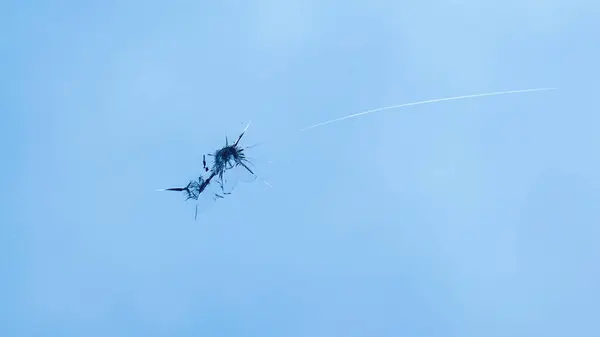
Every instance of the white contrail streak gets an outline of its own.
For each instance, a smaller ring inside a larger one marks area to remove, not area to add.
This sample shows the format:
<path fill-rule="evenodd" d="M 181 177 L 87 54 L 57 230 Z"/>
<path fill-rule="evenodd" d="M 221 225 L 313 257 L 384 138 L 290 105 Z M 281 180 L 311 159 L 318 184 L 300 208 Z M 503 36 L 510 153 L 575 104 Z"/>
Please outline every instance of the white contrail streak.
<path fill-rule="evenodd" d="M 535 89 L 513 90 L 511 91 L 495 92 L 478 94 L 459 96 L 428 100 L 403 104 L 384 107 L 357 113 L 349 115 L 335 119 L 323 122 L 304 128 L 300 130 L 301 132 L 329 124 L 356 117 L 384 110 L 400 108 L 405 107 L 439 102 L 444 101 L 456 100 L 480 97 L 501 95 L 540 91 L 554 90 L 557 88 L 537 88 Z"/>

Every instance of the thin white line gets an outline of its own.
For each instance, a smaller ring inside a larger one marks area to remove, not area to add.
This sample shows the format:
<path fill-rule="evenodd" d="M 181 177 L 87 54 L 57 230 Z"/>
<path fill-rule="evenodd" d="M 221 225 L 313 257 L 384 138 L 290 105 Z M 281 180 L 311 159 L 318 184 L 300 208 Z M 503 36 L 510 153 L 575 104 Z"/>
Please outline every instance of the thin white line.
<path fill-rule="evenodd" d="M 329 124 L 364 115 L 379 111 L 412 106 L 438 102 L 445 101 L 456 100 L 488 96 L 492 96 L 510 94 L 530 92 L 539 91 L 556 90 L 556 88 L 537 88 L 535 89 L 513 90 L 510 91 L 496 92 L 468 95 L 451 97 L 428 100 L 397 105 L 389 106 L 361 112 L 353 114 L 323 122 L 304 128 L 300 130 L 301 132 Z"/>

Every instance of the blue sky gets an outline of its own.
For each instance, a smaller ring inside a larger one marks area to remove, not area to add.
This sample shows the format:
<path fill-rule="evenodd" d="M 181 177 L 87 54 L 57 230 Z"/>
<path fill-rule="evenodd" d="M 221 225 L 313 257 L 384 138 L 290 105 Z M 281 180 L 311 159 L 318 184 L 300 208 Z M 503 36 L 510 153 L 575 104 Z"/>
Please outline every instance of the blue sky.
<path fill-rule="evenodd" d="M 597 336 L 600 307 L 600 229 L 599 110 L 600 46 L 597 37 L 600 6 L 591 1 L 311 1 L 172 1 L 8 1 L 0 5 L 2 145 L 3 210 L 0 216 L 0 336 L 12 336 Z M 213 205 L 193 222 L 193 206 L 176 195 L 157 193 L 153 190 L 184 183 L 198 173 L 202 154 L 221 145 L 226 135 L 234 136 L 252 119 L 245 144 L 274 140 L 249 151 L 272 190 L 261 183 L 243 184 L 229 198 Z M 300 128 L 343 115 L 384 106 L 441 97 L 549 86 L 559 88 L 555 91 L 447 102 L 378 113 L 299 133 Z"/>

